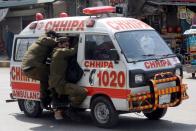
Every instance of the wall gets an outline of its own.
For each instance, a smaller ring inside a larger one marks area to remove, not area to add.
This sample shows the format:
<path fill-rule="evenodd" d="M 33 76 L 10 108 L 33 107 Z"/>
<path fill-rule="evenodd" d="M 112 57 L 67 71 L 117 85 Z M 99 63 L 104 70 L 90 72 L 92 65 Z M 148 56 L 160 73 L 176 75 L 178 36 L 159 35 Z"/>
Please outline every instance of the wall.
<path fill-rule="evenodd" d="M 177 7 L 175 6 L 168 6 L 167 15 L 167 25 L 173 27 L 174 27 L 180 23 L 178 23 L 177 12 Z"/>
<path fill-rule="evenodd" d="M 21 30 L 22 25 L 21 24 L 21 18 L 19 17 L 11 17 L 13 18 L 8 18 L 4 19 L 1 23 L 0 21 L 0 26 L 2 27 L 2 31 L 5 33 L 7 26 L 8 26 L 9 31 L 13 32 L 14 34 L 18 34 Z"/>

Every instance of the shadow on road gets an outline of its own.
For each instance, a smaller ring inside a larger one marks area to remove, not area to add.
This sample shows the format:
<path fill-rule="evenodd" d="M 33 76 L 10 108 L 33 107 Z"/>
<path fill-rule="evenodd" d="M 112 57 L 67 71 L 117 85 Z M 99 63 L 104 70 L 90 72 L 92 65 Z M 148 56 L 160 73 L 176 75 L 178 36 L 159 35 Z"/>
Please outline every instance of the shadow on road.
<path fill-rule="evenodd" d="M 194 77 L 188 77 L 185 79 L 191 79 L 195 80 L 196 78 L 196 77 L 192 78 Z"/>
<path fill-rule="evenodd" d="M 195 131 L 196 129 L 196 125 L 187 124 L 181 123 L 177 123 L 167 120 L 158 120 L 160 121 L 154 120 L 149 120 L 145 118 L 128 117 L 124 117 L 120 122 L 118 127 L 117 128 L 117 129 L 124 130 L 128 129 L 131 130 L 137 130 L 135 131 L 142 130 L 148 131 L 151 130 L 155 130 L 153 131 L 159 130 L 176 131 Z"/>
<path fill-rule="evenodd" d="M 140 118 L 128 116 L 120 116 L 120 119 L 118 125 L 112 129 L 105 129 L 99 128 L 94 125 L 89 112 L 82 113 L 80 114 L 82 118 L 82 122 L 76 122 L 69 120 L 71 119 L 65 118 L 64 120 L 58 121 L 54 120 L 53 115 L 51 112 L 44 112 L 41 118 L 29 118 L 27 117 L 23 114 L 9 114 L 13 116 L 18 120 L 27 123 L 38 124 L 34 127 L 30 128 L 30 130 L 35 131 L 84 131 L 104 131 L 108 130 L 117 131 L 148 131 L 152 130 L 157 131 L 155 130 L 184 131 L 196 131 L 196 125 L 192 124 L 176 123 L 171 121 L 165 120 L 161 120 L 157 121 L 153 120 L 148 120 L 144 118 Z"/>

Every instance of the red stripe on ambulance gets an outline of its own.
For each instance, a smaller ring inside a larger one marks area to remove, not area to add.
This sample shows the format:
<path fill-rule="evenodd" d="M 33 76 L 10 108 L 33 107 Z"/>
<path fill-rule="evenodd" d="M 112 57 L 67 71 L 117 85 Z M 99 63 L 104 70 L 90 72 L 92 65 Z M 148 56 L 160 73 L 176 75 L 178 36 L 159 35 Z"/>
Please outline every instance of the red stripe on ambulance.
<path fill-rule="evenodd" d="M 86 87 L 86 88 L 88 91 L 88 96 L 92 96 L 98 94 L 104 94 L 112 98 L 116 98 L 127 99 L 127 98 L 131 91 L 130 90 L 120 89 L 103 88 L 99 87 L 98 88 L 94 87 Z M 12 85 L 12 89 L 15 90 L 22 90 L 39 92 L 40 88 L 39 84 L 35 83 L 31 83 L 17 82 L 13 82 L 11 83 Z"/>
<path fill-rule="evenodd" d="M 131 92 L 130 90 L 120 89 L 103 88 L 98 87 L 94 88 L 96 87 L 86 87 L 86 88 L 88 91 L 88 96 L 93 96 L 97 94 L 103 94 L 108 96 L 112 98 L 114 98 L 127 99 Z"/>
<path fill-rule="evenodd" d="M 18 90 L 22 90 L 35 91 L 39 91 L 40 89 L 40 85 L 36 83 L 32 83 L 18 82 L 11 82 L 11 85 L 12 89 Z"/>

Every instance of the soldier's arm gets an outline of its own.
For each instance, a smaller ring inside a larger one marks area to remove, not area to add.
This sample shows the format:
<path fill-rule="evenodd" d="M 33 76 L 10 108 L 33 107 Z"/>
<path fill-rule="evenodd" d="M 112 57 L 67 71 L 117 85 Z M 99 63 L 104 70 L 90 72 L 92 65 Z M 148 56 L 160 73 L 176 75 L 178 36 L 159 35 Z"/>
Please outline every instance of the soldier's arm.
<path fill-rule="evenodd" d="M 43 36 L 39 38 L 38 41 L 39 44 L 42 45 L 50 47 L 52 47 L 56 46 L 56 42 L 55 39 L 54 39 L 50 37 L 45 37 Z"/>
<path fill-rule="evenodd" d="M 78 44 L 77 46 L 76 44 L 74 48 L 67 49 L 69 48 L 64 48 L 62 49 L 64 53 L 64 56 L 67 57 L 72 56 L 76 54 L 78 49 Z"/>
<path fill-rule="evenodd" d="M 50 37 L 46 37 L 44 40 L 46 44 L 46 45 L 51 46 L 55 46 L 56 44 L 56 43 L 55 39 L 54 39 Z"/>
<path fill-rule="evenodd" d="M 78 51 L 74 48 L 68 49 L 64 48 L 63 50 L 64 50 L 65 57 L 67 57 L 75 55 L 77 52 Z"/>

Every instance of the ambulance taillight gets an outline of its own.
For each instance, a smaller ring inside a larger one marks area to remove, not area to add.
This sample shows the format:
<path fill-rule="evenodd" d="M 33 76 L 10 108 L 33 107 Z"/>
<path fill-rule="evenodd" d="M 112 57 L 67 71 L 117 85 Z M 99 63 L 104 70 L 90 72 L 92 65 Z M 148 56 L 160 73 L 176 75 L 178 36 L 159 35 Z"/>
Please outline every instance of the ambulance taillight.
<path fill-rule="evenodd" d="M 115 13 L 116 12 L 116 8 L 111 6 L 101 6 L 99 7 L 91 7 L 83 9 L 83 13 L 87 15 L 93 15 L 107 13 Z"/>

